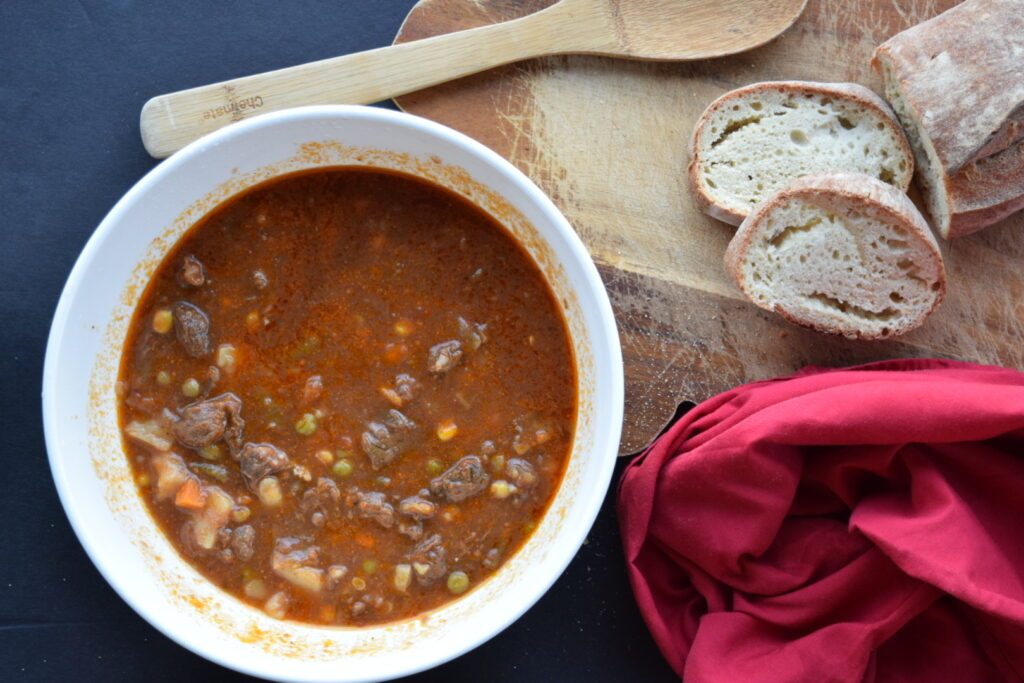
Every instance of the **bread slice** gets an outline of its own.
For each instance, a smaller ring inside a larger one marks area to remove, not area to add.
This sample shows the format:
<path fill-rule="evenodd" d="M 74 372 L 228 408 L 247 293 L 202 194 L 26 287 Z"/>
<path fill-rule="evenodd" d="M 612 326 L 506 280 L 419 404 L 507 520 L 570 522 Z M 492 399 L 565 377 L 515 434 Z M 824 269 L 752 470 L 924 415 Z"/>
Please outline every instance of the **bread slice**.
<path fill-rule="evenodd" d="M 1024 52 L 1024 0 L 971 0 L 895 36 L 877 48 L 872 64 L 884 80 L 886 96 L 902 122 L 915 154 L 918 177 L 934 227 L 943 238 L 954 238 L 980 230 L 1024 208 L 1024 78 L 1021 71 L 1021 56 Z"/>
<path fill-rule="evenodd" d="M 820 83 L 789 81 L 758 83 L 729 92 L 712 103 L 698 120 L 692 140 L 688 179 L 691 191 L 703 213 L 737 226 L 759 202 L 783 188 L 790 181 L 800 176 L 831 170 L 860 172 L 880 179 L 905 191 L 913 175 L 913 155 L 899 124 L 886 102 L 865 87 L 850 83 Z"/>
<path fill-rule="evenodd" d="M 739 228 L 730 243 L 725 258 L 726 269 L 745 295 L 760 307 L 775 311 L 792 322 L 824 332 L 862 339 L 882 339 L 902 334 L 918 326 L 938 306 L 945 294 L 946 278 L 942 256 L 934 236 L 919 212 L 903 192 L 867 175 L 843 172 L 829 172 L 799 178 L 758 206 Z"/>

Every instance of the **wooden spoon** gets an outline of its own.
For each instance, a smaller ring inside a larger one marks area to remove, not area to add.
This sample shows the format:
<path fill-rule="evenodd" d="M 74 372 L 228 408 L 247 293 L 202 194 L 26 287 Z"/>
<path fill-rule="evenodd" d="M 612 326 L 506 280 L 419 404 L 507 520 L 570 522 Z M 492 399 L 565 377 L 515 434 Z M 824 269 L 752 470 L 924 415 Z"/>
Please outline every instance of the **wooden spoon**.
<path fill-rule="evenodd" d="M 808 0 L 561 0 L 550 7 L 520 19 L 305 64 L 154 97 L 143 106 L 140 124 L 144 146 L 153 157 L 163 158 L 205 134 L 252 115 L 303 105 L 329 103 L 372 103 L 513 62 L 552 54 L 593 54 L 644 60 L 692 60 L 730 55 L 765 44 L 786 29 L 798 18 Z"/>

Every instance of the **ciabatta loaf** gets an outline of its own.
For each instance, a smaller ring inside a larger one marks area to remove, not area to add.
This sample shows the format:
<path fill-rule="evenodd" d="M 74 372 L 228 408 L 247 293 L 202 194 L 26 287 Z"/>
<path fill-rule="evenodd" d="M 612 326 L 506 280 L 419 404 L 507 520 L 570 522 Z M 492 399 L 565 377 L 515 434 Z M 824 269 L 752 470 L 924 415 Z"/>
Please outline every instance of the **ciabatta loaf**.
<path fill-rule="evenodd" d="M 1024 0 L 968 0 L 930 20 L 914 26 L 894 36 L 876 49 L 873 65 L 885 78 L 887 99 L 895 106 L 911 137 L 952 177 L 969 164 L 1003 150 L 1024 137 Z"/>
<path fill-rule="evenodd" d="M 799 176 L 830 170 L 856 171 L 877 178 L 905 191 L 913 175 L 913 155 L 898 122 L 886 102 L 865 87 L 850 83 L 820 83 L 789 81 L 758 83 L 729 92 L 712 103 L 698 121 L 692 139 L 688 181 L 699 208 L 707 214 L 737 226 L 757 204 Z"/>
<path fill-rule="evenodd" d="M 914 150 L 919 181 L 935 228 L 945 238 L 959 237 L 986 227 L 1024 208 L 1024 0 L 969 0 L 942 14 L 895 36 L 877 48 L 873 64 L 884 80 L 886 96 L 901 120 Z"/>
<path fill-rule="evenodd" d="M 829 172 L 797 179 L 758 206 L 740 226 L 729 245 L 725 259 L 726 269 L 745 295 L 758 306 L 776 312 L 792 322 L 824 332 L 864 339 L 878 339 L 896 336 L 918 326 L 939 305 L 945 293 L 946 279 L 941 252 L 925 220 L 903 192 L 865 174 Z"/>

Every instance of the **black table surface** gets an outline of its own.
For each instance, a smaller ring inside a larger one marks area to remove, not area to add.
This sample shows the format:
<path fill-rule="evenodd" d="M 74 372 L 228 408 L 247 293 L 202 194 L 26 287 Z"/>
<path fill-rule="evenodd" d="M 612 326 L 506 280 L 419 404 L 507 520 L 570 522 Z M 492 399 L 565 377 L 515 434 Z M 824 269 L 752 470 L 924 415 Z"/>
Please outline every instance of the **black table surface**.
<path fill-rule="evenodd" d="M 157 163 L 146 154 L 138 136 L 138 116 L 144 101 L 157 94 L 389 44 L 413 2 L 409 0 L 170 1 L 148 0 L 1 0 L 0 11 L 0 194 L 4 209 L 0 224 L 0 448 L 4 464 L 0 497 L 0 681 L 152 681 L 238 680 L 245 677 L 203 660 L 160 634 L 122 602 L 96 571 L 78 543 L 58 501 L 46 458 L 39 400 L 44 351 L 51 318 L 68 273 L 87 239 L 116 200 Z M 625 573 L 612 491 L 586 543 L 552 589 L 518 621 L 475 651 L 409 680 L 562 681 L 673 680 L 635 607 Z"/>

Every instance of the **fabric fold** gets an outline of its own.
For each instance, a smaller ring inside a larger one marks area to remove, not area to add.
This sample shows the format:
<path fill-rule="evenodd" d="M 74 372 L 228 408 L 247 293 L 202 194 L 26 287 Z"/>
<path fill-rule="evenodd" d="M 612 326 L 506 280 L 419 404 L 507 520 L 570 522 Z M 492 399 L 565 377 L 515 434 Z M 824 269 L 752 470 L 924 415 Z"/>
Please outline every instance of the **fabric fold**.
<path fill-rule="evenodd" d="M 946 360 L 895 360 L 844 369 L 808 368 L 792 376 L 741 386 L 694 407 L 627 468 L 620 484 L 618 508 L 629 575 L 640 610 L 664 655 L 685 681 L 907 681 L 1024 680 L 1024 373 Z"/>

